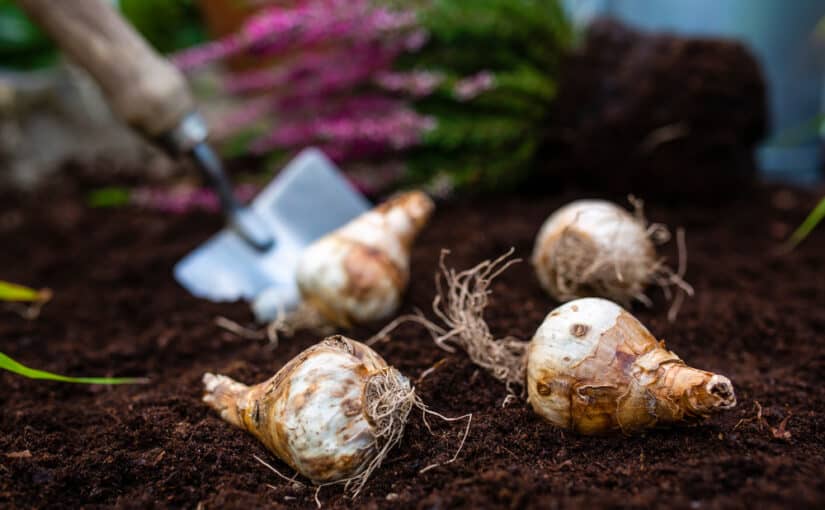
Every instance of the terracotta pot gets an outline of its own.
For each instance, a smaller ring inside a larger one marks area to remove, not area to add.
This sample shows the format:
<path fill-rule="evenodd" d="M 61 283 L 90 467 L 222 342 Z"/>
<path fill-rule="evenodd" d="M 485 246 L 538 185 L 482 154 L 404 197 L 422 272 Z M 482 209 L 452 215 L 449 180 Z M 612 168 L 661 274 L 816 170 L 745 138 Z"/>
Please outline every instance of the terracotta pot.
<path fill-rule="evenodd" d="M 220 38 L 237 31 L 251 15 L 269 6 L 277 5 L 286 6 L 295 5 L 302 0 L 198 0 L 198 4 L 203 16 L 209 35 L 213 38 Z M 228 60 L 229 67 L 234 70 L 240 70 L 269 67 L 276 59 L 265 59 L 257 57 L 241 55 Z"/>

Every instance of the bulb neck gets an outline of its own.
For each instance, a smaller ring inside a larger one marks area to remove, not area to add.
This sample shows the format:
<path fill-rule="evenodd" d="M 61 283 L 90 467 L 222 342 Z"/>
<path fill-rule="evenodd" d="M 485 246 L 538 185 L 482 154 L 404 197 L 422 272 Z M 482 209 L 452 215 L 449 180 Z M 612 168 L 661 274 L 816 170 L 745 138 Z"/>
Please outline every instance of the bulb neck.
<path fill-rule="evenodd" d="M 404 247 L 409 248 L 417 235 L 427 222 L 434 211 L 434 202 L 423 192 L 414 191 L 401 194 L 376 207 L 376 212 L 384 216 L 387 227 L 399 240 Z"/>
<path fill-rule="evenodd" d="M 666 366 L 658 385 L 663 391 L 663 396 L 670 402 L 677 402 L 679 406 L 678 414 L 682 414 L 686 417 L 694 417 L 701 418 L 717 412 L 732 408 L 737 404 L 733 386 L 729 379 L 724 376 L 696 369 L 680 363 L 674 363 Z"/>

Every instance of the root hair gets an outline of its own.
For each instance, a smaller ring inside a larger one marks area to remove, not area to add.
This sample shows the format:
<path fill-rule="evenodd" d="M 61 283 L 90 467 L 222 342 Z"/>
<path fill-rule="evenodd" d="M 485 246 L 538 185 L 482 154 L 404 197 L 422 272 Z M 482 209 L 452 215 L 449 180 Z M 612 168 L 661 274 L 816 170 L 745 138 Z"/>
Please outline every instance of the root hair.
<path fill-rule="evenodd" d="M 508 252 L 493 260 L 487 260 L 467 270 L 459 271 L 447 267 L 445 260 L 450 251 L 442 250 L 439 263 L 439 271 L 435 276 L 436 294 L 432 305 L 434 313 L 444 325 L 430 321 L 420 311 L 400 317 L 390 323 L 368 341 L 374 343 L 385 338 L 400 325 L 407 322 L 414 322 L 423 326 L 431 335 L 436 344 L 447 352 L 454 353 L 457 347 L 465 352 L 474 364 L 484 369 L 506 385 L 508 394 L 514 394 L 514 387 L 524 388 L 526 373 L 526 358 L 528 343 L 514 337 L 494 338 L 484 318 L 484 311 L 489 304 L 490 286 L 493 280 L 512 265 L 522 260 L 510 258 L 515 250 L 511 248 Z"/>
<path fill-rule="evenodd" d="M 372 423 L 375 445 L 378 451 L 355 476 L 343 481 L 346 490 L 351 491 L 352 497 L 356 498 L 360 493 L 371 475 L 387 457 L 391 449 L 402 439 L 409 415 L 418 400 L 417 396 L 408 379 L 394 368 L 388 367 L 367 380 L 364 390 L 364 411 L 368 419 Z"/>
<path fill-rule="evenodd" d="M 495 339 L 482 315 L 489 303 L 490 285 L 496 277 L 521 260 L 510 258 L 515 250 L 511 248 L 508 252 L 493 260 L 487 260 L 467 270 L 457 271 L 446 266 L 445 260 L 448 250 L 442 250 L 439 264 L 440 273 L 436 275 L 436 295 L 433 302 L 433 312 L 444 324 L 446 328 L 430 329 L 436 344 L 449 352 L 454 352 L 453 345 L 463 350 L 476 365 L 486 370 L 505 384 L 509 393 L 513 393 L 513 386 L 524 387 L 526 370 L 525 365 L 528 343 L 514 337 Z"/>
<path fill-rule="evenodd" d="M 628 307 L 633 299 L 647 306 L 652 306 L 652 301 L 643 291 L 649 283 L 660 287 L 671 304 L 668 313 L 668 320 L 674 322 L 686 296 L 693 296 L 695 290 L 683 279 L 687 268 L 687 252 L 683 228 L 677 228 L 678 266 L 675 271 L 665 263 L 664 259 L 651 258 L 644 261 L 643 273 L 636 275 L 622 274 L 623 261 L 616 257 L 614 250 L 602 250 L 589 260 L 586 254 L 588 250 L 582 246 L 583 241 L 569 228 L 576 224 L 576 219 L 561 234 L 557 242 L 557 250 L 565 256 L 556 259 L 555 264 L 560 268 L 555 273 L 555 287 L 559 290 L 559 300 L 567 301 L 587 295 L 596 295 L 608 298 Z M 627 199 L 633 207 L 633 220 L 644 228 L 647 237 L 656 247 L 671 241 L 672 235 L 667 226 L 660 223 L 649 223 L 644 214 L 644 202 L 631 194 Z"/>
<path fill-rule="evenodd" d="M 216 316 L 213 321 L 216 326 L 241 338 L 249 340 L 264 340 L 268 338 L 265 331 L 249 328 L 223 316 Z"/>
<path fill-rule="evenodd" d="M 273 348 L 277 347 L 281 335 L 288 338 L 293 336 L 297 331 L 308 330 L 325 336 L 331 334 L 335 328 L 323 314 L 316 308 L 303 301 L 297 308 L 289 312 L 279 309 L 276 318 L 266 326 L 266 336 Z"/>
<path fill-rule="evenodd" d="M 343 484 L 345 492 L 349 493 L 352 499 L 357 498 L 374 471 L 379 468 L 390 452 L 402 439 L 410 414 L 415 407 L 422 411 L 422 419 L 428 431 L 433 432 L 427 416 L 434 416 L 447 422 L 452 422 L 466 419 L 467 423 L 458 448 L 451 459 L 445 462 L 431 464 L 419 471 L 419 473 L 454 462 L 458 457 L 466 441 L 472 420 L 472 413 L 456 417 L 448 417 L 431 410 L 420 398 L 408 379 L 395 368 L 387 367 L 369 378 L 364 389 L 364 412 L 373 426 L 374 443 L 378 453 L 365 463 L 354 477 L 317 485 L 315 496 L 316 504 L 320 507 L 319 493 L 323 487 Z M 293 482 L 295 478 L 289 478 L 275 471 L 281 478 Z M 272 467 L 264 463 L 270 469 L 274 471 Z"/>

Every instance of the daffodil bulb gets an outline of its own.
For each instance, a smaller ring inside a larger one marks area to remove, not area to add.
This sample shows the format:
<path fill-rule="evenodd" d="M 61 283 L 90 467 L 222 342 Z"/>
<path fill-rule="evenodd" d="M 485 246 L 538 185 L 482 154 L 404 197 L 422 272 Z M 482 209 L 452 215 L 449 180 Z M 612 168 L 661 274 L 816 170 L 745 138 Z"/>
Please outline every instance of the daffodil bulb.
<path fill-rule="evenodd" d="M 332 336 L 302 352 L 283 367 L 269 380 L 253 386 L 248 386 L 225 376 L 206 373 L 203 378 L 205 389 L 204 402 L 217 411 L 224 420 L 251 433 L 294 470 L 318 484 L 345 481 L 355 482 L 358 490 L 386 455 L 387 451 L 400 440 L 410 411 L 415 404 L 415 394 L 409 380 L 385 362 L 379 355 L 366 345 L 342 336 Z"/>
<path fill-rule="evenodd" d="M 515 261 L 508 259 L 509 254 L 464 271 L 449 270 L 442 261 L 438 295 L 433 303 L 435 315 L 443 321 L 443 325 L 433 323 L 421 316 L 412 316 L 413 320 L 427 328 L 440 346 L 452 352 L 455 346 L 465 351 L 472 361 L 511 388 L 517 386 L 525 388 L 528 400 L 534 411 L 556 426 L 583 434 L 601 434 L 617 431 L 631 433 L 657 426 L 702 419 L 737 405 L 733 387 L 728 377 L 690 367 L 660 342 L 632 315 L 616 303 L 602 298 L 582 298 L 571 301 L 550 312 L 529 343 L 511 337 L 495 338 L 484 320 L 491 281 Z"/>
<path fill-rule="evenodd" d="M 390 317 L 399 307 L 410 276 L 410 253 L 413 242 L 430 217 L 434 209 L 433 201 L 425 193 L 414 191 L 398 195 L 310 245 L 302 254 L 297 270 L 297 281 L 304 304 L 317 311 L 328 323 L 343 327 L 382 320 Z"/>
<path fill-rule="evenodd" d="M 639 209 L 635 216 L 612 202 L 600 200 L 577 200 L 559 209 L 546 220 L 537 236 L 532 257 L 532 263 L 541 284 L 552 297 L 562 302 L 581 297 L 604 297 L 627 305 L 633 298 L 648 303 L 644 290 L 650 283 L 657 283 L 666 288 L 672 283 L 691 293 L 690 287 L 663 263 L 657 255 L 654 241 L 665 241 L 669 235 L 662 225 L 648 226 Z"/>
<path fill-rule="evenodd" d="M 635 317 L 614 302 L 597 298 L 584 298 L 569 302 L 550 312 L 535 334 L 529 346 L 526 361 L 528 401 L 536 412 L 555 425 L 584 434 L 601 434 L 615 430 L 630 433 L 659 425 L 704 418 L 713 413 L 734 407 L 736 400 L 733 387 L 729 379 L 724 376 L 690 367 L 654 337 Z"/>

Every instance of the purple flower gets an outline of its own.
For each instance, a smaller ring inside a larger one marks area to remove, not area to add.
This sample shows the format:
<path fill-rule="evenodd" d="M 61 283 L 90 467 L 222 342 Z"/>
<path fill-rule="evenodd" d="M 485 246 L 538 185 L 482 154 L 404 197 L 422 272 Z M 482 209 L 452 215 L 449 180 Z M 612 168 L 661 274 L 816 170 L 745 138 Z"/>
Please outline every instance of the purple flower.
<path fill-rule="evenodd" d="M 173 189 L 151 188 L 146 187 L 134 190 L 131 197 L 132 203 L 141 207 L 166 213 L 183 214 L 195 211 L 220 212 L 220 201 L 213 190 L 206 188 L 181 188 Z M 247 202 L 253 198 L 259 190 L 257 186 L 249 184 L 241 184 L 235 188 L 235 194 L 239 201 Z"/>
<path fill-rule="evenodd" d="M 384 89 L 390 92 L 408 94 L 414 97 L 422 97 L 430 95 L 440 86 L 444 79 L 443 73 L 426 71 L 400 72 L 385 71 L 377 74 L 374 79 L 375 83 Z"/>
<path fill-rule="evenodd" d="M 475 98 L 485 92 L 495 87 L 495 75 L 489 71 L 482 71 L 460 81 L 454 85 L 454 95 L 460 101 L 468 101 Z"/>
<path fill-rule="evenodd" d="M 241 102 L 236 106 L 230 108 L 219 117 L 219 122 L 211 122 L 212 127 L 210 135 L 217 140 L 223 140 L 236 133 L 260 122 L 272 115 L 272 111 L 273 99 L 267 96 L 259 96 Z"/>
<path fill-rule="evenodd" d="M 314 45 L 351 40 L 361 41 L 379 39 L 389 32 L 402 32 L 415 26 L 416 17 L 413 12 L 399 12 L 379 7 L 373 7 L 369 0 L 316 0 L 309 2 L 304 2 L 294 7 L 273 6 L 262 11 L 248 20 L 239 32 L 221 40 L 179 52 L 171 58 L 182 70 L 187 71 L 247 51 L 260 55 L 280 55 L 292 48 L 306 48 Z M 414 41 L 404 41 L 406 45 L 417 42 L 420 35 Z"/>
<path fill-rule="evenodd" d="M 294 7 L 272 6 L 251 17 L 235 35 L 177 54 L 173 60 L 185 71 L 241 53 L 259 56 L 281 55 L 278 66 L 230 74 L 225 81 L 225 88 L 231 94 L 247 98 L 222 119 L 216 134 L 224 137 L 265 120 L 276 125 L 272 131 L 251 142 L 252 153 L 264 154 L 274 150 L 294 150 L 316 144 L 338 162 L 375 157 L 404 150 L 420 142 L 424 133 L 435 126 L 434 119 L 416 114 L 402 96 L 423 97 L 433 93 L 444 81 L 442 74 L 427 72 L 395 73 L 392 67 L 400 54 L 420 49 L 429 39 L 428 32 L 418 26 L 415 11 L 398 11 L 376 5 L 375 0 L 304 0 Z M 164 196 L 156 201 L 169 209 L 187 208 L 195 201 L 203 208 L 209 199 L 202 203 L 190 197 L 185 198 Z"/>
<path fill-rule="evenodd" d="M 422 134 L 433 128 L 435 124 L 433 118 L 422 116 L 407 107 L 400 107 L 382 114 L 350 115 L 317 119 L 280 126 L 272 133 L 254 142 L 252 148 L 254 152 L 264 153 L 277 148 L 298 148 L 313 144 L 322 144 L 330 147 L 340 155 L 340 149 L 335 146 L 354 144 L 363 144 L 380 147 L 384 150 L 401 150 L 416 144 L 421 140 Z"/>

